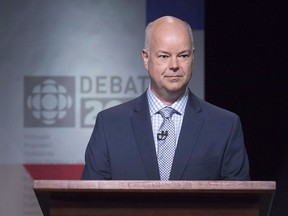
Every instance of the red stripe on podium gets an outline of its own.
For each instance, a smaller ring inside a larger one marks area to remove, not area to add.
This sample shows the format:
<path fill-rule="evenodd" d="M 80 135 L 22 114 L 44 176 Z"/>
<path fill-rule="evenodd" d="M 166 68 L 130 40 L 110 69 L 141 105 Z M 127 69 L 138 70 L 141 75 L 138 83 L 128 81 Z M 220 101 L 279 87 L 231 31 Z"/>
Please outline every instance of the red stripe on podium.
<path fill-rule="evenodd" d="M 28 172 L 34 180 L 78 180 L 82 177 L 81 176 L 84 166 L 83 164 L 24 164 L 24 166 Z"/>

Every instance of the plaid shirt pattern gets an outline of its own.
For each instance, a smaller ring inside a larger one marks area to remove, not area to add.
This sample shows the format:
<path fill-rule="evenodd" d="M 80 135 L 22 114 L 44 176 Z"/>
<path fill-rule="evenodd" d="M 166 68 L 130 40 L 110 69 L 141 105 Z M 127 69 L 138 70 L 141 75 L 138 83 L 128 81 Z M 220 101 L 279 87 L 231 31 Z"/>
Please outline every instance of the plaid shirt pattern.
<path fill-rule="evenodd" d="M 149 87 L 147 91 L 147 95 L 149 107 L 153 133 L 154 140 L 156 151 L 157 153 L 157 142 L 158 144 L 157 138 L 157 134 L 161 125 L 163 121 L 163 119 L 159 112 L 162 108 L 166 107 L 166 105 L 159 100 L 152 92 L 149 85 Z M 173 123 L 174 121 L 175 126 L 176 144 L 178 143 L 179 136 L 181 129 L 183 118 L 185 112 L 185 108 L 188 100 L 188 88 L 187 88 L 183 96 L 173 103 L 170 107 L 176 110 L 177 111 L 172 117 Z"/>

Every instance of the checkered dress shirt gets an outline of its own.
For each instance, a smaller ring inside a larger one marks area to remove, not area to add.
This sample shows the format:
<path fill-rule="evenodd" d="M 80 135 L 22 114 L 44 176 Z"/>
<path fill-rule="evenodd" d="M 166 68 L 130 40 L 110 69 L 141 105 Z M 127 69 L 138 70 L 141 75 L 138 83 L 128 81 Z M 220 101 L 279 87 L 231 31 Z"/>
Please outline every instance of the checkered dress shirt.
<path fill-rule="evenodd" d="M 157 134 L 161 125 L 163 121 L 162 117 L 158 111 L 167 106 L 158 99 L 152 92 L 149 85 L 149 87 L 147 91 L 147 95 L 149 107 L 153 133 L 154 140 L 156 151 L 157 153 L 157 144 L 158 142 L 157 138 Z M 184 94 L 184 95 L 175 102 L 170 106 L 169 106 L 177 111 L 172 117 L 172 119 L 175 125 L 176 142 L 176 146 L 177 145 L 182 124 L 184 114 L 186 105 L 188 100 L 188 90 L 187 88 Z"/>

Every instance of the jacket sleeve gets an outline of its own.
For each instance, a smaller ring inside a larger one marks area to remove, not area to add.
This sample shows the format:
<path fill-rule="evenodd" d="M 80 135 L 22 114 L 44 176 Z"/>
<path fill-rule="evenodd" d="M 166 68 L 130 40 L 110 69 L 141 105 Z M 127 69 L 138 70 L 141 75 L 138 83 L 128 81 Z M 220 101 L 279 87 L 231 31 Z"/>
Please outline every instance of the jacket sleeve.
<path fill-rule="evenodd" d="M 223 180 L 250 180 L 249 169 L 249 163 L 244 141 L 243 133 L 241 123 L 239 118 L 236 114 L 233 123 L 231 127 L 231 131 L 226 148 L 224 155 L 223 162 L 221 170 L 221 176 Z"/>
<path fill-rule="evenodd" d="M 85 164 L 81 179 L 84 180 L 111 180 L 110 163 L 107 147 L 107 144 L 105 136 L 105 133 L 103 125 L 103 119 L 100 111 L 97 117 L 95 125 L 85 153 Z"/>

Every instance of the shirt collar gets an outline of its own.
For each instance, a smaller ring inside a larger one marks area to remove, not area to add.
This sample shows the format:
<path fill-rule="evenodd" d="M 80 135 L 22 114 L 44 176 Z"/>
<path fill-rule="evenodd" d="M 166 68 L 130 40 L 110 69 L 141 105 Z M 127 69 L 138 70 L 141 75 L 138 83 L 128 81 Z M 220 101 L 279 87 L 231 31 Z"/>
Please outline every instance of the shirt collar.
<path fill-rule="evenodd" d="M 148 102 L 150 111 L 150 116 L 154 115 L 158 113 L 158 111 L 167 106 L 156 97 L 151 90 L 151 89 L 150 85 L 147 91 Z M 168 107 L 170 107 L 176 110 L 178 114 L 183 115 L 184 115 L 185 109 L 188 99 L 188 88 L 186 88 L 186 90 L 183 96 L 181 97 L 171 105 Z"/>

